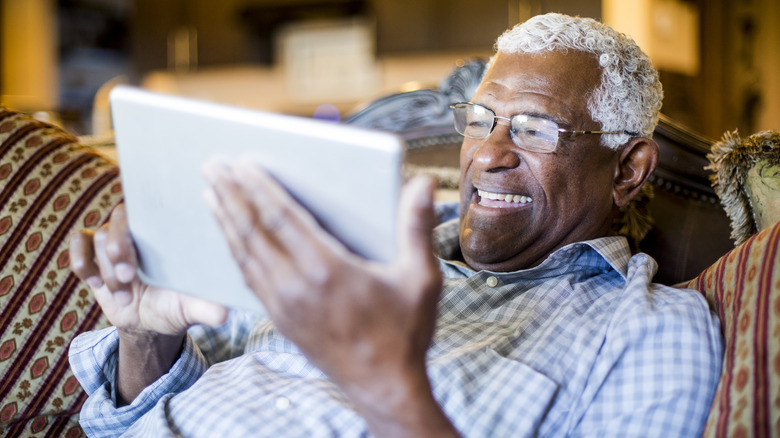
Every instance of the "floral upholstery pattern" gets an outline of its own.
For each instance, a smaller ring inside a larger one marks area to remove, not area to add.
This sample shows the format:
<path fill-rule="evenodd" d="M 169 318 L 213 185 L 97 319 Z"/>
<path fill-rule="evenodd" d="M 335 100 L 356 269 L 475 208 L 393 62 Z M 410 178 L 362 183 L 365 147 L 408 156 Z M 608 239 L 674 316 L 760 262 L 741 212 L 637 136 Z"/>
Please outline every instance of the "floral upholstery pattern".
<path fill-rule="evenodd" d="M 107 326 L 107 322 L 88 289 L 69 270 L 68 237 L 75 230 L 99 227 L 122 196 L 117 166 L 59 129 L 19 113 L 0 108 L 0 436 L 84 436 L 78 424 L 78 412 L 86 396 L 70 370 L 67 358 L 68 344 L 77 333 Z"/>
<path fill-rule="evenodd" d="M 722 373 L 710 413 L 704 435 L 708 437 L 757 437 L 780 436 L 780 222 L 755 235 L 725 255 L 686 286 L 703 292 L 720 317 L 725 341 Z"/>

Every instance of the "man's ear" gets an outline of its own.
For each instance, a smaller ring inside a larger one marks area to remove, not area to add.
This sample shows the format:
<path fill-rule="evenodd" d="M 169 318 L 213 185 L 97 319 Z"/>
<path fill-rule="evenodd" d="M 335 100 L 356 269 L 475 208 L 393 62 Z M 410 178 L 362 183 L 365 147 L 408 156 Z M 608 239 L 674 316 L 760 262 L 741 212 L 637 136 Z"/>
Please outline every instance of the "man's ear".
<path fill-rule="evenodd" d="M 613 181 L 613 199 L 616 206 L 620 208 L 626 205 L 639 191 L 646 180 L 655 169 L 658 161 L 659 149 L 657 143 L 651 139 L 642 137 L 633 138 L 626 144 L 621 147 Z"/>

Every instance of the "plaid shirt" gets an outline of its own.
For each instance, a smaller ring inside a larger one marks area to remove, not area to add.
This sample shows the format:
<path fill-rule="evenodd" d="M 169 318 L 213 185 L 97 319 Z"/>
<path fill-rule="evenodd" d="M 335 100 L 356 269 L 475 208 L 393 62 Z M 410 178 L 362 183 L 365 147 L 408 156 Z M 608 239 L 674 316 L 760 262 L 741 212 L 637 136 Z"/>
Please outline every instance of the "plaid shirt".
<path fill-rule="evenodd" d="M 436 399 L 461 434 L 468 437 L 567 436 L 663 436 L 700 436 L 719 377 L 722 349 L 718 322 L 699 293 L 651 284 L 657 265 L 647 254 L 630 255 L 625 238 L 609 237 L 565 246 L 535 268 L 509 273 L 474 271 L 461 262 L 451 261 L 459 252 L 457 220 L 439 225 L 435 235 L 445 281 L 434 340 L 428 354 L 428 372 Z M 81 410 L 81 425 L 90 436 L 182 436 L 357 437 L 369 435 L 366 424 L 340 390 L 266 320 L 234 312 L 228 323 L 218 329 L 192 328 L 181 356 L 169 373 L 144 390 L 131 405 L 116 409 L 112 389 L 116 366 L 117 335 L 113 328 L 81 335 L 71 344 L 70 361 L 75 374 L 90 396 Z"/>

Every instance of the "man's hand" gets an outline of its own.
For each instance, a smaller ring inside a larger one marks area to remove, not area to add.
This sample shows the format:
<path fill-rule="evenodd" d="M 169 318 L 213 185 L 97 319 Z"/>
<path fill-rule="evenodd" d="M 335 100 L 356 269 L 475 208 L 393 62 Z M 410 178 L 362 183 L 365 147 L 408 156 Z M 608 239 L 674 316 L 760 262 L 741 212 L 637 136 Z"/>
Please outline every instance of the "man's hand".
<path fill-rule="evenodd" d="M 119 205 L 114 210 L 109 221 L 94 232 L 85 230 L 71 236 L 69 253 L 72 271 L 90 286 L 97 300 L 108 319 L 118 330 L 120 342 L 117 380 L 119 403 L 130 403 L 140 391 L 168 371 L 180 354 L 183 339 L 188 328 L 195 324 L 220 325 L 227 317 L 227 309 L 211 302 L 146 285 L 137 276 L 137 260 L 133 242 L 130 234 L 124 205 Z"/>
<path fill-rule="evenodd" d="M 210 164 L 203 171 L 214 187 L 205 195 L 223 229 L 248 284 L 262 301 L 278 329 L 299 347 L 309 360 L 332 378 L 352 400 L 377 435 L 445 436 L 455 432 L 433 398 L 426 371 L 425 357 L 432 338 L 441 286 L 441 275 L 432 252 L 431 232 L 434 222 L 432 206 L 432 181 L 417 178 L 408 184 L 401 201 L 399 235 L 399 252 L 396 260 L 388 265 L 367 261 L 354 255 L 319 226 L 314 218 L 263 170 L 249 164 L 238 164 L 232 169 L 226 165 Z"/>

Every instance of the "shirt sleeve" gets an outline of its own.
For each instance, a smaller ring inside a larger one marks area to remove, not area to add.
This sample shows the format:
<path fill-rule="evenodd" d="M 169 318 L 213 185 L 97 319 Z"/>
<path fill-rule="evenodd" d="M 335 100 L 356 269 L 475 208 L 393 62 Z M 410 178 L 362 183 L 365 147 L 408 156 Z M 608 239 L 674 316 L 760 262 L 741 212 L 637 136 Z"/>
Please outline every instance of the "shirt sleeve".
<path fill-rule="evenodd" d="M 578 424 L 574 425 L 572 436 L 614 437 L 683 437 L 700 436 L 707 418 L 720 374 L 722 358 L 722 343 L 718 319 L 709 309 L 703 297 L 695 291 L 683 291 L 657 286 L 651 294 L 642 294 L 646 299 L 627 300 L 608 329 L 603 349 L 586 386 L 580 408 L 584 411 Z"/>
<path fill-rule="evenodd" d="M 118 335 L 115 327 L 82 334 L 75 338 L 69 347 L 69 361 L 74 374 L 89 396 L 82 407 L 80 418 L 81 426 L 89 437 L 113 437 L 121 434 L 166 396 L 180 392 L 190 387 L 212 364 L 229 359 L 243 353 L 252 327 L 257 318 L 250 314 L 240 313 L 233 311 L 225 324 L 217 328 L 193 327 L 187 335 L 180 358 L 175 362 L 170 371 L 142 391 L 131 404 L 120 408 L 116 407 L 115 385 L 118 342 Z"/>
<path fill-rule="evenodd" d="M 232 310 L 225 324 L 216 328 L 207 326 L 194 326 L 189 330 L 189 334 L 209 365 L 228 360 L 240 356 L 246 352 L 250 336 L 254 328 L 263 317 L 254 313 Z"/>

